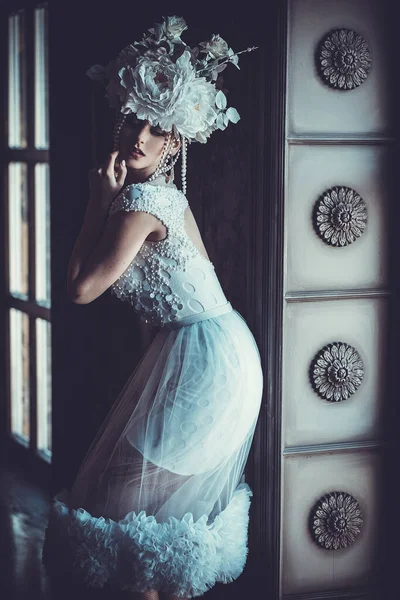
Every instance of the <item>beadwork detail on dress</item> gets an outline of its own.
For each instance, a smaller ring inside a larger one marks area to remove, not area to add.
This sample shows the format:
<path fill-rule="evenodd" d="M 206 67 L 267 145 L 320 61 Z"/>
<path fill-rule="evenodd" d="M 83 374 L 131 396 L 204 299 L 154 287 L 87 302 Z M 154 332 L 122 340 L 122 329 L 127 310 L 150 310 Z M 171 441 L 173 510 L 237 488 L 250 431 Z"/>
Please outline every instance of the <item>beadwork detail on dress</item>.
<path fill-rule="evenodd" d="M 187 198 L 173 185 L 156 185 L 140 183 L 128 185 L 115 199 L 110 207 L 109 218 L 117 211 L 143 211 L 153 215 L 163 223 L 168 231 L 165 239 L 155 242 L 145 241 L 134 259 L 120 277 L 111 287 L 111 293 L 123 301 L 130 303 L 143 321 L 159 326 L 226 304 L 227 300 L 220 285 L 212 263 L 199 250 L 185 231 L 184 220 L 184 213 L 188 205 Z"/>

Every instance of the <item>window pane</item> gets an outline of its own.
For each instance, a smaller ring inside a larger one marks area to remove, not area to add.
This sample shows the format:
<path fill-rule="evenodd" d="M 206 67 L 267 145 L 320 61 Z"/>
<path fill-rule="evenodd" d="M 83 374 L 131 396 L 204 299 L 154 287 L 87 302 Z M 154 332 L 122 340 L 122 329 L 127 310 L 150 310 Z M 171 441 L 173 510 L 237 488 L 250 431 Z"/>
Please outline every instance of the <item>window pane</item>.
<path fill-rule="evenodd" d="M 35 83 L 35 147 L 39 149 L 48 149 L 49 145 L 48 134 L 48 75 L 47 52 L 47 12 L 45 7 L 35 9 Z"/>
<path fill-rule="evenodd" d="M 29 416 L 29 316 L 15 309 L 10 308 L 10 366 L 11 370 L 10 374 L 11 390 L 11 428 L 12 432 L 24 440 L 28 441 L 30 437 Z"/>
<path fill-rule="evenodd" d="M 9 49 L 8 64 L 9 68 L 8 75 L 9 80 L 8 91 L 8 146 L 14 148 L 25 148 L 27 145 L 27 121 L 26 98 L 27 85 L 26 84 L 26 58 L 25 35 L 24 27 L 25 25 L 25 16 L 22 11 L 9 17 Z"/>
<path fill-rule="evenodd" d="M 50 213 L 49 190 L 49 166 L 44 163 L 37 163 L 35 166 L 35 223 L 36 255 L 35 259 L 36 263 L 36 298 L 38 303 L 50 307 Z"/>
<path fill-rule="evenodd" d="M 51 451 L 51 353 L 51 324 L 47 321 L 38 318 L 36 319 L 37 359 L 37 415 L 38 421 L 37 425 L 38 449 L 50 455 Z"/>
<path fill-rule="evenodd" d="M 27 299 L 28 295 L 28 212 L 27 185 L 27 167 L 25 163 L 9 163 L 8 178 L 8 204 L 9 226 L 9 289 L 11 294 Z"/>

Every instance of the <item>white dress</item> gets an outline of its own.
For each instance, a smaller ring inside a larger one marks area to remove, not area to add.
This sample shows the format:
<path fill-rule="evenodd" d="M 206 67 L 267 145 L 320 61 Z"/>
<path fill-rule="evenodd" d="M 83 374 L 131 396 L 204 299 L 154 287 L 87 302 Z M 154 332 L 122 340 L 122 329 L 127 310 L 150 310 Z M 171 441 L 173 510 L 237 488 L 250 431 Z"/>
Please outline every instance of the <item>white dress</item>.
<path fill-rule="evenodd" d="M 260 408 L 263 384 L 260 356 L 255 340 L 244 319 L 227 300 L 210 261 L 202 255 L 184 231 L 184 214 L 188 199 L 172 184 L 128 184 L 110 206 L 109 219 L 117 211 L 145 211 L 157 217 L 167 228 L 167 238 L 157 242 L 145 241 L 136 257 L 110 290 L 121 300 L 129 302 L 145 321 L 161 328 L 117 398 L 84 459 L 71 491 L 63 490 L 54 498 L 44 541 L 43 561 L 50 574 L 65 573 L 91 587 L 111 586 L 126 590 L 143 591 L 152 588 L 184 597 L 201 596 L 217 582 L 230 582 L 239 576 L 244 567 L 247 554 L 247 529 L 251 490 L 242 478 Z"/>

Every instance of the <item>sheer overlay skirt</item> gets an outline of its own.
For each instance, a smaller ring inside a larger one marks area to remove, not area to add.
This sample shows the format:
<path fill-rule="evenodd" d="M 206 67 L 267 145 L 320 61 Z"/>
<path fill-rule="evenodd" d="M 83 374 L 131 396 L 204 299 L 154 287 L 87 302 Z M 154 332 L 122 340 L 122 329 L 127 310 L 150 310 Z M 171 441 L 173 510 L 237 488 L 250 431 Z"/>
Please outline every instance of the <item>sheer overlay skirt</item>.
<path fill-rule="evenodd" d="M 70 568 L 72 575 L 95 587 L 100 587 L 107 583 L 123 589 L 142 591 L 152 588 L 187 597 L 200 596 L 217 581 L 228 582 L 239 576 L 243 569 L 247 553 L 247 525 L 251 490 L 242 478 L 259 412 L 263 381 L 258 347 L 246 323 L 236 310 L 176 329 L 159 331 L 146 353 L 124 386 L 89 449 L 70 492 L 64 491 L 55 497 L 46 534 L 43 556 L 49 571 Z"/>

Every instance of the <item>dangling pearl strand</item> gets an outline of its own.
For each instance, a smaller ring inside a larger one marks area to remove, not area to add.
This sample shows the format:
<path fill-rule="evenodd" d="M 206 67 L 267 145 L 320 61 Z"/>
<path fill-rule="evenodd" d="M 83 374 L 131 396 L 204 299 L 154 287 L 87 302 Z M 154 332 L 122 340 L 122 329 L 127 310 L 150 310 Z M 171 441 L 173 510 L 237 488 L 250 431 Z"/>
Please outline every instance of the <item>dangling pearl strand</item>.
<path fill-rule="evenodd" d="M 173 169 L 180 155 L 181 150 L 179 149 L 177 153 L 173 158 L 171 154 L 168 154 L 167 159 L 168 160 L 169 158 L 170 162 L 170 163 L 165 165 L 165 166 L 162 170 L 163 173 L 166 173 L 171 170 L 172 174 L 173 173 Z"/>
<path fill-rule="evenodd" d="M 165 140 L 161 157 L 157 166 L 154 172 L 154 173 L 145 181 L 150 182 L 156 179 L 156 177 L 157 177 L 164 172 L 165 163 L 167 156 L 169 148 L 171 137 L 170 133 L 168 135 L 165 139 Z"/>
<path fill-rule="evenodd" d="M 164 146 L 162 155 L 155 171 L 150 177 L 147 181 L 153 181 L 156 177 L 173 169 L 180 155 L 181 149 L 180 147 L 178 151 L 174 158 L 168 152 L 170 144 L 171 138 L 170 134 L 166 139 L 165 145 Z M 169 164 L 167 163 L 169 158 Z"/>
<path fill-rule="evenodd" d="M 119 150 L 119 138 L 121 130 L 126 118 L 126 115 L 122 113 L 118 113 L 114 126 L 113 131 L 113 151 L 115 151 Z"/>
<path fill-rule="evenodd" d="M 187 170 L 187 142 L 186 138 L 182 135 L 182 161 L 181 170 L 182 188 L 183 194 L 186 195 L 187 189 L 187 174 L 186 176 Z"/>

